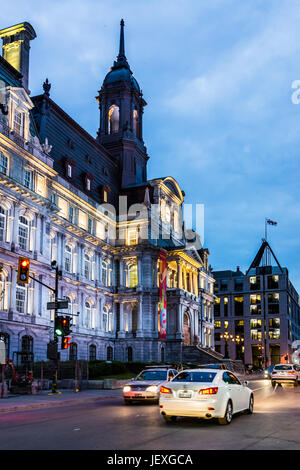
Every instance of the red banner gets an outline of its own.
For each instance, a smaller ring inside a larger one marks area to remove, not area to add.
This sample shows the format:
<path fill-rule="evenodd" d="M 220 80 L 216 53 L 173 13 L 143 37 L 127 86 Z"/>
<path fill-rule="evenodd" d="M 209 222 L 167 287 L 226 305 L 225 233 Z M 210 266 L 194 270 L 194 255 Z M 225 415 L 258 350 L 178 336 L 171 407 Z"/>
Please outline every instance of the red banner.
<path fill-rule="evenodd" d="M 167 293 L 167 269 L 166 254 L 164 251 L 160 251 L 160 261 L 159 284 L 159 302 L 158 306 L 159 320 L 159 326 L 158 324 L 159 332 L 159 339 L 166 339 L 167 323 L 167 301 L 166 297 Z"/>

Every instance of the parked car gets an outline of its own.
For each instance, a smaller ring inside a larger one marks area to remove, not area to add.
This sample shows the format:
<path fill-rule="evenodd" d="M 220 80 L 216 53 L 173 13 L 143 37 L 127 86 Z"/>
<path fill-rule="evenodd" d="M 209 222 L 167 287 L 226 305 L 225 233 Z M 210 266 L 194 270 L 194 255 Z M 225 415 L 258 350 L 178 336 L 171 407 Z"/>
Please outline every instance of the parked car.
<path fill-rule="evenodd" d="M 152 366 L 150 367 L 146 367 L 138 376 L 127 383 L 123 388 L 123 396 L 125 404 L 129 404 L 135 401 L 152 401 L 158 403 L 160 386 L 165 383 L 167 383 L 177 375 L 177 370 L 169 366 Z"/>
<path fill-rule="evenodd" d="M 291 364 L 279 364 L 275 365 L 271 374 L 271 379 L 272 385 L 274 388 L 276 384 L 289 383 L 293 383 L 295 387 L 296 386 L 300 383 L 300 367 L 299 365 Z"/>
<path fill-rule="evenodd" d="M 200 369 L 191 369 L 182 371 L 170 382 L 161 386 L 159 399 L 160 413 L 166 422 L 175 421 L 178 416 L 205 418 L 205 419 L 218 418 L 219 424 L 230 424 L 233 414 L 243 411 L 253 414 L 254 398 L 253 393 L 248 386 L 248 382 L 241 383 L 237 377 L 229 370 L 207 369 Z"/>

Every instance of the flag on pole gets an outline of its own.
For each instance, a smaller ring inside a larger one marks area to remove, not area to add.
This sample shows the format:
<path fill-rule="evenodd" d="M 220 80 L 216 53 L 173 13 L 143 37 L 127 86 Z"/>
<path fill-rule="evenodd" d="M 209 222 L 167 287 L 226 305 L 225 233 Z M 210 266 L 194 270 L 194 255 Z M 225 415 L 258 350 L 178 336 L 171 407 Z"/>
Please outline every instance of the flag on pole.
<path fill-rule="evenodd" d="M 267 224 L 275 226 L 277 225 L 277 222 L 270 220 L 272 219 L 268 219 L 266 220 Z"/>

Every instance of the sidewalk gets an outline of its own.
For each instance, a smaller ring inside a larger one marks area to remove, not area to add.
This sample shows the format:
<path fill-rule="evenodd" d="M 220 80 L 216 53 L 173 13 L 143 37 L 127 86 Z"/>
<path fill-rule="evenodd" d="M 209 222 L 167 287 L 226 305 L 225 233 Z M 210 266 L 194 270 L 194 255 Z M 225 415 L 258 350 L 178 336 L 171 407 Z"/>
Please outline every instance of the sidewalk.
<path fill-rule="evenodd" d="M 112 398 L 118 398 L 122 397 L 122 389 L 106 390 L 100 389 L 102 390 L 85 390 L 78 392 L 71 390 L 60 390 L 61 394 L 52 395 L 50 394 L 51 390 L 38 392 L 35 394 L 13 395 L 7 394 L 9 395 L 5 398 L 0 399 L 0 413 L 11 411 L 16 411 L 39 408 L 64 405 L 78 403 L 85 403 Z"/>

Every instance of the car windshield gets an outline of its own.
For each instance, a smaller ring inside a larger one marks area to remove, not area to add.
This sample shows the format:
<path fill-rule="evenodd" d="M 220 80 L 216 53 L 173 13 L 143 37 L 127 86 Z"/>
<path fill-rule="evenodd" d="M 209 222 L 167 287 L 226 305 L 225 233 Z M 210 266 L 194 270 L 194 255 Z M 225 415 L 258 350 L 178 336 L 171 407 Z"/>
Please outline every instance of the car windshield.
<path fill-rule="evenodd" d="M 167 371 L 151 370 L 147 370 L 149 371 L 144 371 L 139 374 L 136 378 L 136 380 L 147 381 L 157 381 L 161 380 L 162 381 L 167 380 Z"/>
<path fill-rule="evenodd" d="M 275 370 L 291 370 L 292 368 L 292 366 L 288 365 L 277 365 L 279 366 L 275 366 L 274 369 Z"/>
<path fill-rule="evenodd" d="M 176 376 L 173 380 L 173 382 L 179 381 L 182 382 L 205 382 L 205 383 L 213 381 L 216 375 L 216 373 L 208 372 L 182 372 Z"/>

